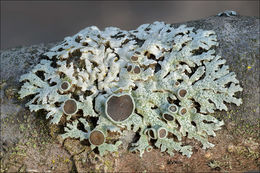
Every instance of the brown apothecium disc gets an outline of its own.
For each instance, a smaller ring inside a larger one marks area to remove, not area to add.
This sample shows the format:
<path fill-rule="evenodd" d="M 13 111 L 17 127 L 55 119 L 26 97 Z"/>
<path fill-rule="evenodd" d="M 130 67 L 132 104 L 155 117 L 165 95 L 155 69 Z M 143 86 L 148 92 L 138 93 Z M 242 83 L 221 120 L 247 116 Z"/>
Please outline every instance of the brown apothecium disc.
<path fill-rule="evenodd" d="M 91 143 L 91 144 L 99 146 L 97 145 L 99 145 L 103 144 L 105 140 L 105 137 L 103 133 L 97 130 L 95 130 L 91 132 L 89 139 Z"/>
<path fill-rule="evenodd" d="M 76 112 L 78 108 L 77 109 L 77 104 L 75 100 L 69 99 L 71 100 L 66 100 L 63 106 L 64 113 L 70 115 L 76 113 Z"/>
<path fill-rule="evenodd" d="M 61 84 L 61 88 L 64 90 L 67 90 L 69 86 L 68 82 L 64 82 Z"/>
<path fill-rule="evenodd" d="M 162 129 L 159 130 L 159 136 L 160 138 L 164 138 L 166 136 L 167 132 L 166 130 L 162 128 Z"/>
<path fill-rule="evenodd" d="M 132 113 L 134 108 L 134 104 L 132 98 L 128 95 L 124 95 L 120 96 L 113 96 L 108 99 L 106 107 L 107 106 L 106 110 L 107 116 L 108 116 L 114 121 L 118 122 L 126 120 Z"/>
<path fill-rule="evenodd" d="M 138 59 L 138 57 L 136 56 L 132 56 L 131 59 L 133 61 L 137 61 Z"/>
<path fill-rule="evenodd" d="M 181 89 L 179 92 L 180 97 L 186 97 L 184 96 L 188 93 L 187 92 L 185 89 Z"/>
<path fill-rule="evenodd" d="M 134 73 L 138 74 L 142 71 L 141 70 L 139 66 L 135 66 L 134 71 Z"/>
<path fill-rule="evenodd" d="M 173 121 L 174 119 L 175 118 L 171 115 L 166 113 L 164 114 L 163 115 L 164 119 L 166 119 L 168 121 Z"/>
<path fill-rule="evenodd" d="M 187 110 L 186 108 L 182 108 L 181 111 L 182 116 L 183 115 L 186 114 Z"/>

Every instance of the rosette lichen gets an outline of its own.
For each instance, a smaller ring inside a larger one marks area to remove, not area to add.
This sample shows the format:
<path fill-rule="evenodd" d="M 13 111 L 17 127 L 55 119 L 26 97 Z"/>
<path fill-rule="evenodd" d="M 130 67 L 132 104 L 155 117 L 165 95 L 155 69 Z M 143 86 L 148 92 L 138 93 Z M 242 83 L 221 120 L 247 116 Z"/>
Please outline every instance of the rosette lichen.
<path fill-rule="evenodd" d="M 130 151 L 139 151 L 141 157 L 145 151 L 150 152 L 154 146 L 172 155 L 175 150 L 189 157 L 192 153 L 192 147 L 183 143 L 183 138 L 194 139 L 202 143 L 204 149 L 215 146 L 206 140 L 208 136 L 215 136 L 215 133 L 224 123 L 211 115 L 217 110 L 227 110 L 225 103 L 242 104 L 241 99 L 236 98 L 234 94 L 242 90 L 234 73 L 229 71 L 224 59 L 217 55 L 214 49 L 218 44 L 214 31 L 207 31 L 183 25 L 175 28 L 171 25 L 159 21 L 152 24 L 143 24 L 135 30 L 125 31 L 111 26 L 102 31 L 94 26 L 85 28 L 74 36 L 67 37 L 60 43 L 42 56 L 42 60 L 27 74 L 22 75 L 20 80 L 24 83 L 19 93 L 22 98 L 31 95 L 31 100 L 26 104 L 31 111 L 46 110 L 46 118 L 50 119 L 52 124 L 58 124 L 64 127 L 64 134 L 61 134 L 63 138 L 77 138 L 88 141 L 92 149 L 97 147 L 100 155 L 110 152 L 116 151 L 122 142 L 120 136 L 126 130 L 132 130 L 137 134 L 138 140 L 131 144 Z M 113 134 L 120 137 L 109 140 Z"/>

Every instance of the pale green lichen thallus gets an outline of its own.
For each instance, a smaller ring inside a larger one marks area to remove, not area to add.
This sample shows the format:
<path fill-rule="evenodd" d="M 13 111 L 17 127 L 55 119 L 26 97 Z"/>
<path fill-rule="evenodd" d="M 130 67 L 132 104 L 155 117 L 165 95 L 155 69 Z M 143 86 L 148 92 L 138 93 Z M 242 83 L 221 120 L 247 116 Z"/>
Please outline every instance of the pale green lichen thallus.
<path fill-rule="evenodd" d="M 29 73 L 22 75 L 20 81 L 24 83 L 19 93 L 21 98 L 31 95 L 32 99 L 26 104 L 32 112 L 42 109 L 48 112 L 46 116 L 53 124 L 63 124 L 65 133 L 61 137 L 66 138 L 77 138 L 81 140 L 88 140 L 92 149 L 97 147 L 101 156 L 108 151 L 112 152 L 117 151 L 121 143 L 120 138 L 116 141 L 107 140 L 112 131 L 122 135 L 125 130 L 131 130 L 140 135 L 137 142 L 131 144 L 131 151 L 138 151 L 141 157 L 145 151 L 149 152 L 154 148 L 158 148 L 163 152 L 168 152 L 171 156 L 175 152 L 179 152 L 189 157 L 192 155 L 192 146 L 183 144 L 183 137 L 191 138 L 201 142 L 203 149 L 215 146 L 207 141 L 207 136 L 216 136 L 215 131 L 220 129 L 223 123 L 209 114 L 217 110 L 227 110 L 225 103 L 232 103 L 239 105 L 243 102 L 233 94 L 242 90 L 235 74 L 229 71 L 224 59 L 217 55 L 214 49 L 218 44 L 215 31 L 196 30 L 192 27 L 180 26 L 176 28 L 162 22 L 155 22 L 151 24 L 143 24 L 135 30 L 125 31 L 111 26 L 102 31 L 94 26 L 85 28 L 75 35 L 70 37 L 66 37 L 63 42 L 52 48 L 45 55 L 41 62 L 32 69 Z"/>

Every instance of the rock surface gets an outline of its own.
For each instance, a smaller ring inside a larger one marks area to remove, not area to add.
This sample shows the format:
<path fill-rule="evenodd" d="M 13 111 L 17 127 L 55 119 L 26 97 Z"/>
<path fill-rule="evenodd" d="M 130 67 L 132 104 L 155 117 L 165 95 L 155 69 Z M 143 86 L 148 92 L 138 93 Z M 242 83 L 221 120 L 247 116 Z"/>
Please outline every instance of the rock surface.
<path fill-rule="evenodd" d="M 233 105 L 229 105 L 229 112 L 219 111 L 214 116 L 225 120 L 225 126 L 222 130 L 217 132 L 217 137 L 208 139 L 217 146 L 211 149 L 206 151 L 198 147 L 190 159 L 184 157 L 176 153 L 174 158 L 155 150 L 144 154 L 144 158 L 140 159 L 138 154 L 127 152 L 127 142 L 126 142 L 118 153 L 111 154 L 104 157 L 100 157 L 91 150 L 86 143 L 75 140 L 67 139 L 64 141 L 59 137 L 59 126 L 50 126 L 42 113 L 31 113 L 24 106 L 25 100 L 20 100 L 17 93 L 21 84 L 19 81 L 19 76 L 29 71 L 40 61 L 41 54 L 45 52 L 55 44 L 44 44 L 27 47 L 19 47 L 5 50 L 1 50 L 1 70 L 0 68 L 1 79 L 0 83 L 1 93 L 1 171 L 12 172 L 22 171 L 39 172 L 68 172 L 73 171 L 77 172 L 92 171 L 154 171 L 158 172 L 167 171 L 199 171 L 203 170 L 208 171 L 218 170 L 225 171 L 244 171 L 257 170 L 260 165 L 260 154 L 258 150 L 260 141 L 259 137 L 260 109 L 260 100 L 259 61 L 260 57 L 259 52 L 259 19 L 254 17 L 237 16 L 225 17 L 212 16 L 208 18 L 184 23 L 188 26 L 192 26 L 198 29 L 213 30 L 216 32 L 219 42 L 219 47 L 215 50 L 225 59 L 226 59 L 231 71 L 235 72 L 240 83 L 244 90 L 238 94 L 243 100 L 243 104 L 239 107 Z M 130 133 L 125 136 L 126 141 L 131 141 L 133 135 Z M 186 143 L 194 143 L 195 141 L 186 139 Z M 176 27 L 181 24 L 173 24 Z"/>

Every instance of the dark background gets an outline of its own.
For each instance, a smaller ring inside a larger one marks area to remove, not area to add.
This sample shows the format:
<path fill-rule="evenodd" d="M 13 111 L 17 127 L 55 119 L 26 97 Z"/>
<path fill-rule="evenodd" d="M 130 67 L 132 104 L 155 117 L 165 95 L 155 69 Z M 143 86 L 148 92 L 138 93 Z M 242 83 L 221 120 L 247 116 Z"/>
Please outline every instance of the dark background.
<path fill-rule="evenodd" d="M 95 25 L 102 29 L 108 26 L 113 26 L 128 30 L 134 29 L 138 26 L 145 23 L 151 23 L 155 21 L 163 21 L 167 23 L 176 23 L 194 20 L 214 15 L 225 10 L 233 10 L 241 15 L 250 16 L 255 16 L 259 17 L 259 1 L 250 1 L 245 1 L 140 1 L 67 1 L 1 1 L 1 49 L 25 45 L 28 45 L 58 41 L 62 41 L 65 36 L 73 35 L 82 29 L 88 26 Z"/>

